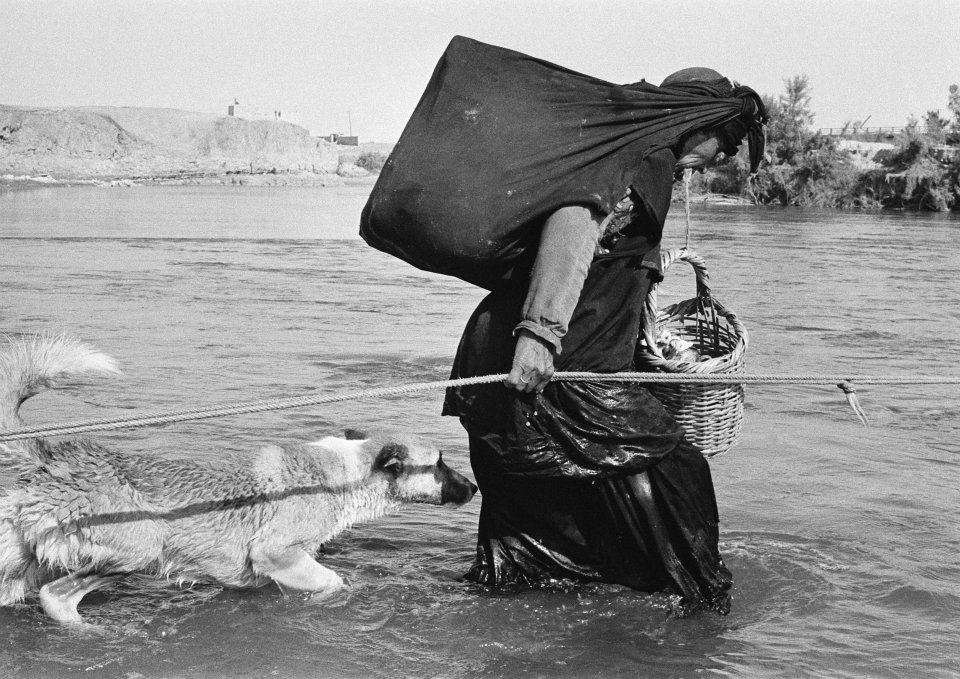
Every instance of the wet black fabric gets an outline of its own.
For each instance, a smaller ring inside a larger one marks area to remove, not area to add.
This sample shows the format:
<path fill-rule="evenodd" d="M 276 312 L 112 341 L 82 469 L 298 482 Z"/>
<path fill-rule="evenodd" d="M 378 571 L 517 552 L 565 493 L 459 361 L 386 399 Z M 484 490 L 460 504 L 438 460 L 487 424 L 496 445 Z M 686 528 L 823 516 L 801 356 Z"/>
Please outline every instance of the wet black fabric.
<path fill-rule="evenodd" d="M 536 477 L 589 477 L 643 471 L 676 447 L 683 432 L 645 387 L 636 383 L 602 383 L 557 381 L 549 383 L 542 394 L 518 394 L 498 383 L 448 389 L 443 414 L 458 415 L 469 423 L 469 430 L 483 433 L 485 439 L 500 455 L 499 465 L 505 473 Z M 652 279 L 660 274 L 644 264 L 644 256 L 652 249 L 642 236 L 621 239 L 612 253 L 594 257 L 563 343 L 563 351 L 555 360 L 556 370 L 615 372 L 632 370 L 643 302 Z M 516 340 L 512 333 L 520 319 L 525 287 L 494 290 L 483 300 L 469 320 L 456 357 L 450 379 L 509 372 Z"/>
<path fill-rule="evenodd" d="M 464 579 L 493 587 L 513 584 L 534 585 L 551 578 L 609 582 L 644 591 L 680 594 L 682 614 L 704 607 L 725 614 L 729 611 L 732 577 L 718 553 L 718 516 L 708 464 L 699 451 L 684 442 L 656 466 L 641 474 L 595 479 L 561 478 L 531 478 L 503 473 L 493 461 L 500 453 L 482 438 L 470 435 L 471 462 L 482 498 L 475 562 Z"/>
<path fill-rule="evenodd" d="M 540 395 L 518 394 L 496 383 L 448 389 L 443 414 L 460 416 L 500 452 L 503 472 L 531 476 L 589 477 L 643 471 L 676 447 L 683 432 L 642 385 L 635 383 L 562 382 L 551 382 Z M 632 370 L 644 303 L 651 282 L 660 278 L 658 246 L 668 205 L 676 157 L 668 150 L 660 150 L 643 161 L 636 175 L 643 180 L 634 187 L 645 208 L 610 253 L 594 256 L 563 342 L 563 351 L 555 360 L 555 369 L 563 371 L 617 372 Z M 451 379 L 509 372 L 516 342 L 513 331 L 521 319 L 521 309 L 528 289 L 526 277 L 492 291 L 475 310 L 464 331 L 451 374 Z"/>
<path fill-rule="evenodd" d="M 682 430 L 640 383 L 551 382 L 541 395 L 522 395 L 499 384 L 448 389 L 443 413 L 460 417 L 470 436 L 471 463 L 482 495 L 476 561 L 465 578 L 488 585 L 528 584 L 554 578 L 612 582 L 645 591 L 670 591 L 682 595 L 683 611 L 705 606 L 726 613 L 732 579 L 718 551 L 718 515 L 709 467 L 702 455 L 682 437 Z M 642 162 L 633 188 L 645 208 L 609 254 L 595 256 L 555 364 L 558 370 L 609 372 L 632 370 L 644 301 L 652 281 L 659 278 L 657 251 L 673 179 L 674 154 L 663 149 Z M 509 372 L 516 341 L 513 334 L 527 290 L 524 278 L 487 294 L 466 325 L 451 377 Z"/>
<path fill-rule="evenodd" d="M 514 276 L 518 261 L 524 269 L 530 262 L 523 256 L 534 250 L 544 218 L 564 205 L 585 205 L 609 213 L 628 186 L 638 184 L 642 160 L 659 149 L 674 148 L 691 132 L 715 128 L 735 120 L 756 120 L 762 103 L 752 89 L 733 86 L 725 80 L 714 83 L 684 83 L 662 88 L 643 82 L 625 85 L 613 84 L 516 52 L 458 36 L 450 42 L 381 174 L 362 213 L 360 233 L 367 243 L 423 269 L 453 275 L 491 290 Z"/>
<path fill-rule="evenodd" d="M 669 591 L 682 595 L 683 611 L 704 607 L 727 613 L 732 579 L 718 552 L 718 512 L 709 467 L 701 453 L 683 439 L 679 426 L 641 384 L 551 382 L 541 395 L 521 395 L 498 384 L 448 390 L 444 413 L 459 416 L 470 436 L 471 463 L 482 495 L 476 561 L 465 578 L 488 585 L 527 584 L 558 578 L 612 582 L 647 591 Z M 594 258 L 557 363 L 558 370 L 631 371 L 645 292 L 658 272 L 642 265 L 650 246 L 641 235 L 621 240 L 612 254 Z M 523 290 L 502 289 L 488 294 L 468 322 L 455 362 L 453 377 L 508 371 L 516 341 L 512 334 L 524 298 Z"/>

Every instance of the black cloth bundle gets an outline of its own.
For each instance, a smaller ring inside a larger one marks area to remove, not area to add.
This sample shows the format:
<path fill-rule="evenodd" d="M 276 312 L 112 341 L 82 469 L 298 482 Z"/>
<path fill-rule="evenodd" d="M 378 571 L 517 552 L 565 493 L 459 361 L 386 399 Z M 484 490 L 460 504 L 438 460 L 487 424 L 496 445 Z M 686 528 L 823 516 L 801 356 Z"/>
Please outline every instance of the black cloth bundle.
<path fill-rule="evenodd" d="M 626 85 L 613 84 L 517 52 L 458 36 L 450 42 L 392 154 L 388 159 L 362 213 L 360 234 L 368 244 L 426 270 L 452 275 L 492 290 L 509 278 L 525 252 L 534 250 L 544 218 L 564 205 L 587 205 L 607 214 L 636 179 L 645 158 L 658 149 L 674 148 L 689 134 L 739 121 L 751 132 L 751 156 L 762 154 L 762 131 L 758 151 L 756 134 L 765 115 L 758 95 L 747 87 L 733 87 L 729 81 L 679 83 L 666 88 L 642 82 Z"/>

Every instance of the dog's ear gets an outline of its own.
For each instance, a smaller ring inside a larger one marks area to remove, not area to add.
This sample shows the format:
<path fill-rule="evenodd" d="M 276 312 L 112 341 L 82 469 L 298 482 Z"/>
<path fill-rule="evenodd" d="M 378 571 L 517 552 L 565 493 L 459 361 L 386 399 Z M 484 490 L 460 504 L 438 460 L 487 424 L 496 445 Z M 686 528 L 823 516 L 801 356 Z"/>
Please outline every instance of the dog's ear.
<path fill-rule="evenodd" d="M 344 430 L 344 435 L 347 440 L 361 440 L 369 438 L 368 433 L 355 429 L 349 428 Z"/>
<path fill-rule="evenodd" d="M 390 443 L 383 446 L 377 455 L 374 465 L 375 468 L 391 471 L 398 471 L 401 467 L 408 454 L 408 450 L 406 446 L 398 443 Z"/>

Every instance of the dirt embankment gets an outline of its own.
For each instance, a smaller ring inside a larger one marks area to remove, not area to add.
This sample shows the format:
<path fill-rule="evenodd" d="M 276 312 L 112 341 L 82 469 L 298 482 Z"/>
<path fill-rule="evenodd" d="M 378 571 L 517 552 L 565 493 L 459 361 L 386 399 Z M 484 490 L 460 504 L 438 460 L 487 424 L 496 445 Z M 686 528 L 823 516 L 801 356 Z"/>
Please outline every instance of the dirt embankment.
<path fill-rule="evenodd" d="M 0 175 L 47 177 L 60 181 L 83 180 L 185 180 L 205 178 L 233 182 L 239 177 L 289 175 L 306 184 L 310 177 L 334 177 L 339 165 L 337 146 L 310 135 L 306 129 L 287 122 L 268 120 L 250 120 L 168 109 L 118 107 L 34 108 L 0 105 Z"/>

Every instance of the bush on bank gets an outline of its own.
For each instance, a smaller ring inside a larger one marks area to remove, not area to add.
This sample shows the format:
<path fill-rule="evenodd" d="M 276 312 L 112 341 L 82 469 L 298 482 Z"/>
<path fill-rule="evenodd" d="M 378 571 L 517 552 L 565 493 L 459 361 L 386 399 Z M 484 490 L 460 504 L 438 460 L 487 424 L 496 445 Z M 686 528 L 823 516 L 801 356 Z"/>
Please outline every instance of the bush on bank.
<path fill-rule="evenodd" d="M 749 176 L 745 145 L 735 157 L 694 177 L 691 187 L 694 191 L 740 195 L 755 203 L 838 208 L 906 208 L 922 210 L 960 210 L 960 149 L 944 151 L 944 144 L 960 144 L 960 88 L 951 85 L 948 107 L 952 117 L 943 120 L 936 112 L 930 112 L 922 125 L 911 119 L 891 151 L 873 157 L 880 167 L 864 168 L 849 150 L 840 147 L 835 138 L 818 135 L 812 128 L 811 96 L 808 79 L 801 75 L 785 80 L 785 91 L 778 98 L 764 97 L 771 117 L 767 130 L 766 160 L 754 178 Z"/>

